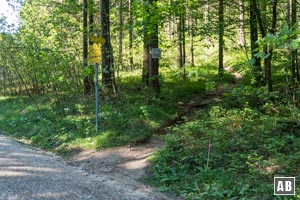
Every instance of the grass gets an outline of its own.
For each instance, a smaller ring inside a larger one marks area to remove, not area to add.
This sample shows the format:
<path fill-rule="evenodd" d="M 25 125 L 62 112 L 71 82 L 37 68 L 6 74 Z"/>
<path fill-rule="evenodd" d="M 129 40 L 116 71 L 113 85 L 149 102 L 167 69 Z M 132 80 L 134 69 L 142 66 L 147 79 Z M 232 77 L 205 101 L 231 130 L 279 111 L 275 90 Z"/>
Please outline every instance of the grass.
<path fill-rule="evenodd" d="M 225 94 L 222 102 L 211 104 L 208 108 L 199 110 L 194 119 L 183 124 L 169 128 L 170 135 L 166 136 L 166 145 L 151 158 L 151 176 L 147 179 L 149 183 L 163 191 L 174 193 L 186 199 L 300 199 L 300 187 L 296 184 L 296 196 L 273 196 L 273 177 L 278 176 L 291 176 L 296 177 L 296 183 L 300 176 L 299 166 L 300 162 L 300 130 L 300 119 L 299 98 L 294 99 L 279 92 L 269 93 L 266 87 L 256 88 L 250 85 L 252 78 L 250 74 L 249 65 L 236 60 L 232 61 L 228 60 L 230 66 L 245 75 L 243 80 L 229 93 Z M 276 90 L 284 86 L 285 73 L 283 73 L 285 66 L 278 62 L 272 71 Z M 227 74 L 223 80 L 200 77 L 204 80 L 210 80 L 211 85 L 231 82 L 231 76 Z M 196 71 L 196 79 L 201 74 Z"/>
<path fill-rule="evenodd" d="M 273 180 L 274 176 L 294 176 L 298 181 L 300 177 L 300 171 L 299 167 L 300 161 L 300 146 L 298 145 L 300 141 L 300 116 L 298 108 L 273 104 L 268 106 L 267 102 L 262 109 L 247 104 L 241 105 L 237 103 L 235 108 L 230 100 L 212 106 L 206 110 L 199 110 L 195 120 L 186 123 L 170 129 L 171 135 L 167 136 L 167 144 L 152 158 L 152 175 L 149 180 L 150 183 L 160 188 L 160 190 L 174 193 L 188 199 L 280 199 L 282 198 L 273 196 Z M 287 198 L 289 199 L 300 199 L 300 195 Z M 300 188 L 296 187 L 296 194 L 299 194 Z M 277 114 L 274 113 L 273 109 L 277 109 Z"/>
<path fill-rule="evenodd" d="M 273 196 L 273 176 L 295 176 L 298 181 L 300 177 L 300 145 L 300 112 L 299 108 L 283 95 L 278 92 L 268 93 L 264 87 L 256 88 L 249 85 L 252 78 L 249 74 L 248 64 L 228 59 L 227 63 L 236 70 L 248 75 L 232 91 L 225 95 L 223 101 L 209 105 L 206 109 L 199 109 L 192 120 L 176 126 L 170 127 L 165 146 L 152 157 L 151 175 L 148 179 L 149 183 L 157 187 L 162 191 L 168 191 L 188 199 L 285 199 L 278 196 Z M 68 156 L 73 151 L 79 149 L 98 149 L 129 144 L 146 138 L 153 134 L 158 127 L 165 122 L 175 117 L 178 111 L 176 106 L 179 101 L 188 101 L 195 97 L 203 96 L 205 90 L 215 90 L 217 86 L 236 82 L 231 74 L 225 73 L 224 78 L 219 78 L 216 73 L 217 65 L 213 63 L 206 63 L 198 67 L 186 67 L 187 80 L 182 81 L 182 71 L 169 68 L 162 68 L 160 78 L 162 89 L 159 98 L 147 88 L 140 88 L 141 77 L 135 72 L 123 72 L 120 84 L 120 95 L 113 97 L 105 97 L 101 99 L 99 114 L 100 124 L 99 133 L 95 133 L 94 98 L 71 94 L 63 94 L 59 97 L 53 96 L 46 96 L 36 97 L 33 101 L 27 97 L 0 97 L 0 130 L 4 130 L 6 134 L 29 142 L 33 145 Z M 274 73 L 275 83 L 280 83 L 284 76 L 279 64 Z M 296 188 L 296 194 L 300 193 L 300 187 Z M 300 199 L 300 195 L 288 199 Z M 41 113 L 36 110 L 38 106 Z"/>
<path fill-rule="evenodd" d="M 139 76 L 123 76 L 121 84 L 121 92 L 117 97 L 100 98 L 99 119 L 99 132 L 95 133 L 94 98 L 72 94 L 63 94 L 59 97 L 53 96 L 46 96 L 35 97 L 34 101 L 27 97 L 1 97 L 0 102 L 0 129 L 8 135 L 24 140 L 36 146 L 68 156 L 70 151 L 77 148 L 90 149 L 99 149 L 130 144 L 148 137 L 164 122 L 171 119 L 176 115 L 177 109 L 176 105 L 179 100 L 189 99 L 193 96 L 204 92 L 204 82 L 197 82 L 174 80 L 169 79 L 167 73 L 166 78 L 162 79 L 162 91 L 159 97 L 146 88 L 142 90 L 139 88 L 141 80 Z"/>

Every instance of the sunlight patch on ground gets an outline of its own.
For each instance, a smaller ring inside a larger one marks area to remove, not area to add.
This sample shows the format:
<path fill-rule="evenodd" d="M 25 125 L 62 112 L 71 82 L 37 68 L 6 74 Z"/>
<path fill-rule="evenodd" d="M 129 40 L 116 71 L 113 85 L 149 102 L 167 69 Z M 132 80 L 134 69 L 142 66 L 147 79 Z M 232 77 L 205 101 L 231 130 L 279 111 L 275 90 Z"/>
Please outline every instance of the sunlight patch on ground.
<path fill-rule="evenodd" d="M 121 167 L 129 170 L 136 169 L 142 169 L 148 166 L 147 160 L 149 159 L 147 158 L 143 158 L 145 159 L 130 161 L 123 164 L 119 165 Z"/>
<path fill-rule="evenodd" d="M 3 101 L 9 99 L 9 97 L 0 96 L 0 101 Z"/>
<path fill-rule="evenodd" d="M 9 177 L 24 176 L 31 176 L 32 174 L 28 172 L 17 171 L 5 170 L 1 170 L 0 178 L 1 177 Z"/>

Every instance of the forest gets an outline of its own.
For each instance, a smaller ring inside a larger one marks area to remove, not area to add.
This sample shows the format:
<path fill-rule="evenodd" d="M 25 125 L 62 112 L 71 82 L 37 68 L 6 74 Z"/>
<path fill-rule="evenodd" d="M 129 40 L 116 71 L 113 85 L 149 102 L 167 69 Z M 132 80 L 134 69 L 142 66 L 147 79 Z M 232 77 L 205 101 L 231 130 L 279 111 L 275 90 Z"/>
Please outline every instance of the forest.
<path fill-rule="evenodd" d="M 287 197 L 275 196 L 273 181 L 275 176 L 296 177 L 296 195 L 287 198 L 300 200 L 300 133 L 299 64 L 298 51 L 300 47 L 300 0 L 294 0 L 139 0 L 6 0 L 19 14 L 19 24 L 9 24 L 4 16 L 0 17 L 0 129 L 12 137 L 26 141 L 30 144 L 68 157 L 74 148 L 91 149 L 101 149 L 131 144 L 145 143 L 152 138 L 164 139 L 164 146 L 152 156 L 149 177 L 144 178 L 146 183 L 155 187 L 160 191 L 170 193 L 186 199 L 286 199 Z M 94 44 L 92 38 L 101 38 L 105 42 L 100 44 L 101 54 L 99 72 L 95 64 L 90 62 L 90 47 Z M 97 118 L 99 122 L 95 124 L 95 96 L 99 99 Z"/>

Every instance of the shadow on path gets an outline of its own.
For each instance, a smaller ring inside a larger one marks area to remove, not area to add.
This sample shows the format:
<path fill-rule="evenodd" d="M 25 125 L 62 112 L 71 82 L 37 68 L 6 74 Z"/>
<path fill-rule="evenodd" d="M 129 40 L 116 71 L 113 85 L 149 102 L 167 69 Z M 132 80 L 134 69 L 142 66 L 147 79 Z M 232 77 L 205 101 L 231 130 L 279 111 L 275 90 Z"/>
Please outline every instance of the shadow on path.
<path fill-rule="evenodd" d="M 57 199 L 79 200 L 92 199 L 99 200 L 130 199 L 171 199 L 162 194 L 154 192 L 151 188 L 148 188 L 138 183 L 135 185 L 129 184 L 127 187 L 126 182 L 122 182 L 109 174 L 104 174 L 92 175 L 85 172 L 76 167 L 68 165 L 61 161 L 58 157 L 25 147 L 18 143 L 0 135 L 0 200 L 17 200 L 22 199 L 26 200 Z"/>

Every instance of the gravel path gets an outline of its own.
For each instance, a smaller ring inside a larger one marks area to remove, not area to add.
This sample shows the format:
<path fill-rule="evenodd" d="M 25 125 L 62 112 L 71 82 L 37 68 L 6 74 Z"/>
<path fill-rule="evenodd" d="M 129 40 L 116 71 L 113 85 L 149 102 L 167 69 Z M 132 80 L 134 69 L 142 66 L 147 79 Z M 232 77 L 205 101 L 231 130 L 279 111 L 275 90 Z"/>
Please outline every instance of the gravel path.
<path fill-rule="evenodd" d="M 65 199 L 70 200 L 121 200 L 125 199 L 132 200 L 139 200 L 143 199 L 148 200 L 173 199 L 168 196 L 156 192 L 152 189 L 134 181 L 129 181 L 110 174 L 91 174 L 78 167 L 69 165 L 56 156 L 45 153 L 41 151 L 29 148 L 7 138 L 7 137 L 0 135 L 0 200 L 44 200 L 42 199 L 53 200 L 57 199 L 61 200 Z"/>

